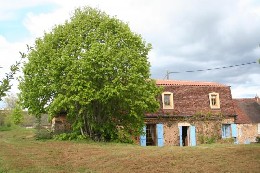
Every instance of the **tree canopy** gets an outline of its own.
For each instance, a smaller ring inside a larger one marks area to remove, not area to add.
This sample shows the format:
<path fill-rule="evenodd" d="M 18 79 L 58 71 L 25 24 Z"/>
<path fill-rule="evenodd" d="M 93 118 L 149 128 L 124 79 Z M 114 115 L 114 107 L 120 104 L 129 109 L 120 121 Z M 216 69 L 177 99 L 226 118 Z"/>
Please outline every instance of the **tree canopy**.
<path fill-rule="evenodd" d="M 28 61 L 23 68 L 24 76 L 19 85 L 21 92 L 21 100 L 23 104 L 30 112 L 37 116 L 47 112 L 49 115 L 54 116 L 61 112 L 66 112 L 68 118 L 73 125 L 73 130 L 80 131 L 91 138 L 101 140 L 110 140 L 127 139 L 131 136 L 135 135 L 139 135 L 144 124 L 144 115 L 148 112 L 154 112 L 159 108 L 159 104 L 156 99 L 161 89 L 156 87 L 155 83 L 150 77 L 150 64 L 148 61 L 148 53 L 151 49 L 151 45 L 146 43 L 141 36 L 131 31 L 128 25 L 114 17 L 111 17 L 102 11 L 88 7 L 76 9 L 71 18 L 63 24 L 55 26 L 51 32 L 45 33 L 43 37 L 36 40 L 34 45 L 27 54 Z"/>

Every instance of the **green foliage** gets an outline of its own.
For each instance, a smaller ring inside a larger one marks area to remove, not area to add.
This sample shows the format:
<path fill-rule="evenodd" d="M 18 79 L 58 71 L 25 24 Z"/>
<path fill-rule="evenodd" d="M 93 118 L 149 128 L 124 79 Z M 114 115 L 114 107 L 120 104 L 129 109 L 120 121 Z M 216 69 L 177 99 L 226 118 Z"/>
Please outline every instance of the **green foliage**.
<path fill-rule="evenodd" d="M 36 140 L 41 140 L 52 139 L 52 134 L 51 130 L 49 130 L 45 128 L 40 128 L 42 129 L 37 129 L 35 135 Z"/>
<path fill-rule="evenodd" d="M 156 99 L 160 91 L 156 86 L 154 81 L 150 79 L 150 65 L 148 61 L 148 53 L 151 48 L 151 45 L 142 40 L 141 36 L 132 32 L 127 24 L 96 9 L 86 7 L 81 9 L 76 9 L 71 19 L 62 25 L 58 25 L 49 33 L 45 33 L 44 38 L 38 38 L 35 42 L 35 46 L 31 48 L 27 56 L 28 60 L 23 69 L 24 76 L 20 83 L 19 87 L 21 91 L 21 99 L 25 108 L 28 108 L 29 112 L 37 116 L 43 113 L 47 113 L 52 116 L 60 112 L 66 112 L 68 118 L 73 126 L 73 130 L 89 136 L 93 139 L 107 141 L 119 139 L 118 125 L 124 127 L 125 131 L 132 136 L 136 136 L 141 133 L 145 113 L 155 111 L 159 108 L 159 104 Z"/>
<path fill-rule="evenodd" d="M 11 116 L 12 120 L 15 125 L 21 124 L 24 118 L 23 115 L 23 111 L 20 105 L 18 104 L 17 103 L 15 107 L 12 111 Z"/>
<path fill-rule="evenodd" d="M 18 99 L 16 95 L 11 94 L 4 98 L 4 101 L 6 105 L 5 110 L 2 112 L 1 112 L 0 117 L 3 115 L 1 115 L 3 112 L 3 114 L 5 117 L 0 118 L 0 119 L 0 124 L 4 123 L 11 126 L 11 124 L 14 125 L 20 125 L 23 121 L 24 117 L 24 113 L 21 106 L 20 105 L 18 101 Z"/>
<path fill-rule="evenodd" d="M 4 126 L 6 121 L 7 111 L 5 110 L 0 110 L 0 126 Z"/>
<path fill-rule="evenodd" d="M 26 55 L 25 54 L 20 52 L 21 58 L 21 60 L 19 61 L 18 61 L 13 65 L 10 67 L 10 72 L 5 74 L 5 79 L 4 77 L 1 81 L 0 79 L 0 101 L 2 101 L 2 97 L 6 96 L 6 92 L 11 89 L 11 87 L 10 83 L 13 78 L 14 80 L 14 75 L 15 75 L 18 70 L 19 72 L 19 67 L 21 63 L 21 61 Z"/>
<path fill-rule="evenodd" d="M 0 131 L 9 131 L 13 129 L 11 126 L 0 126 Z"/>
<path fill-rule="evenodd" d="M 229 144 L 234 144 L 235 141 L 234 138 L 224 138 L 222 139 L 221 139 L 220 143 Z"/>
<path fill-rule="evenodd" d="M 41 140 L 52 139 L 53 135 L 52 131 L 49 129 L 42 126 L 41 116 L 40 115 L 37 117 L 36 124 L 36 128 L 35 126 L 36 131 L 35 136 L 36 140 Z"/>
<path fill-rule="evenodd" d="M 257 136 L 256 139 L 256 143 L 260 143 L 260 136 Z"/>
<path fill-rule="evenodd" d="M 219 137 L 217 136 L 209 136 L 199 135 L 198 138 L 199 138 L 199 142 L 202 144 L 211 144 L 216 143 Z"/>
<path fill-rule="evenodd" d="M 80 140 L 84 140 L 88 138 L 87 137 L 78 133 L 74 132 L 70 133 L 64 133 L 56 135 L 55 134 L 53 138 L 56 140 L 78 140 L 76 141 Z"/>
<path fill-rule="evenodd" d="M 0 113 L 0 126 L 6 127 L 8 128 L 12 126 L 13 124 L 11 117 L 11 112 L 8 110 L 1 110 Z"/>
<path fill-rule="evenodd" d="M 133 137 L 132 134 L 124 130 L 124 128 L 119 128 L 118 131 L 118 137 L 115 141 L 115 142 L 128 143 L 134 143 Z"/>

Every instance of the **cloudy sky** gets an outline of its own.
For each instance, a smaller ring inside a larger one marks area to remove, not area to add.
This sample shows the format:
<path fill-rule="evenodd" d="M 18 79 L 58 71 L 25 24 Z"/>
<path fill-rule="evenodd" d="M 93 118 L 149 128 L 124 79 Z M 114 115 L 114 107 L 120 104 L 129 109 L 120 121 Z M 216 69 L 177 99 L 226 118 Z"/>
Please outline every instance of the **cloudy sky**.
<path fill-rule="evenodd" d="M 111 0 L 75 0 L 71 1 L 55 0 L 0 0 L 0 67 L 0 77 L 2 78 L 10 65 L 15 63 L 20 58 L 19 51 L 26 52 L 26 44 L 33 45 L 35 38 L 43 36 L 43 33 L 51 30 L 55 24 L 60 24 L 70 17 L 76 7 L 87 6 L 98 8 L 103 11 L 112 16 L 116 16 L 121 20 L 128 23 L 130 27 L 133 31 L 142 35 L 143 39 L 152 44 L 153 48 L 149 55 L 149 60 L 151 64 L 151 74 L 153 79 L 161 79 L 165 78 L 167 70 L 171 72 L 181 72 L 170 74 L 170 79 L 179 80 L 212 81 L 219 82 L 231 86 L 233 97 L 253 97 L 257 94 L 260 95 L 260 64 L 250 62 L 257 62 L 260 57 L 260 0 L 220 0 L 216 1 L 208 0 Z M 198 72 L 185 72 L 192 71 L 217 68 L 221 67 L 220 69 L 202 71 Z M 15 82 L 11 92 L 18 92 Z M 221 68 L 235 65 L 241 65 L 229 68 Z"/>

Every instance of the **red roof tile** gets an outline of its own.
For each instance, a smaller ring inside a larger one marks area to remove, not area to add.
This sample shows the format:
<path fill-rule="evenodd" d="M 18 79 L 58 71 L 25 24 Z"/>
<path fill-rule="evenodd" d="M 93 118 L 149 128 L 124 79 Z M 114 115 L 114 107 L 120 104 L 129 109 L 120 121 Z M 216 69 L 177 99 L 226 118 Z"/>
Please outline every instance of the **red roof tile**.
<path fill-rule="evenodd" d="M 214 82 L 210 82 L 194 81 L 188 81 L 172 80 L 156 80 L 156 84 L 160 86 L 175 86 L 182 85 L 197 86 L 211 86 L 222 87 L 226 87 L 228 86 L 218 83 Z"/>
<path fill-rule="evenodd" d="M 260 105 L 257 103 L 255 98 L 244 98 L 242 99 L 233 99 L 233 102 L 234 106 L 237 116 L 237 118 L 236 123 L 240 124 L 255 123 L 260 123 Z"/>

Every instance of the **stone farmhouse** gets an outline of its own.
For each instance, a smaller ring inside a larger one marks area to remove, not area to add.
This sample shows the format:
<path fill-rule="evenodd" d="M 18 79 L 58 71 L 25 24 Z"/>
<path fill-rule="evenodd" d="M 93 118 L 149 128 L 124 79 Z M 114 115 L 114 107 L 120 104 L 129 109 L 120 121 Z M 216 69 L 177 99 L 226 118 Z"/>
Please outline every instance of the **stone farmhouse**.
<path fill-rule="evenodd" d="M 258 96 L 254 97 L 256 98 L 233 99 L 234 103 L 234 107 L 237 115 L 237 120 L 236 118 L 235 122 L 237 125 L 237 129 L 238 135 L 237 139 L 239 144 L 248 144 L 252 142 L 256 142 L 256 137 L 260 137 L 260 100 Z"/>
<path fill-rule="evenodd" d="M 235 123 L 236 113 L 233 104 L 230 87 L 225 85 L 213 82 L 175 81 L 177 80 L 157 80 L 156 83 L 158 87 L 163 87 L 163 92 L 159 99 L 161 105 L 160 110 L 156 113 L 146 115 L 145 120 L 146 125 L 144 128 L 145 135 L 140 136 L 140 142 L 141 146 L 153 145 L 162 146 L 166 145 L 183 146 L 194 146 L 203 142 L 204 139 L 217 138 L 232 138 L 237 142 L 237 127 Z"/>
<path fill-rule="evenodd" d="M 143 129 L 144 134 L 137 138 L 141 146 L 195 146 L 205 142 L 206 140 L 215 139 L 230 139 L 236 143 L 242 144 L 246 143 L 255 142 L 255 138 L 260 135 L 260 102 L 258 97 L 251 99 L 232 99 L 230 86 L 213 82 L 184 81 L 172 80 L 156 80 L 157 87 L 162 87 L 163 92 L 158 98 L 160 105 L 160 109 L 155 113 L 147 113 L 145 116 L 145 126 Z M 56 116 L 52 121 L 52 129 L 57 132 L 65 132 L 70 130 L 70 125 L 67 121 L 65 111 Z"/>

